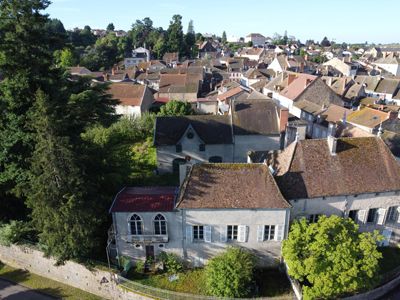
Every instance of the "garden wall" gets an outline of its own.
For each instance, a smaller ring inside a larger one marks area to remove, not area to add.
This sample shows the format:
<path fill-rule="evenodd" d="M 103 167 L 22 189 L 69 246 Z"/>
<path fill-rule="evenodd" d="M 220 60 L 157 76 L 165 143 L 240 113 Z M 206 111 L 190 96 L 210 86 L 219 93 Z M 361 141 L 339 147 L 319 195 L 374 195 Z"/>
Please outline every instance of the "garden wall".
<path fill-rule="evenodd" d="M 86 291 L 107 299 L 115 299 L 126 300 L 131 299 L 144 300 L 151 299 L 146 297 L 127 291 L 118 287 L 117 282 L 117 275 L 111 272 L 96 269 L 90 270 L 86 267 L 77 263 L 68 261 L 64 265 L 58 266 L 55 265 L 56 261 L 53 259 L 43 257 L 43 253 L 28 246 L 14 245 L 8 247 L 0 245 L 0 261 L 15 268 L 25 269 L 31 272 L 51 279 Z"/>

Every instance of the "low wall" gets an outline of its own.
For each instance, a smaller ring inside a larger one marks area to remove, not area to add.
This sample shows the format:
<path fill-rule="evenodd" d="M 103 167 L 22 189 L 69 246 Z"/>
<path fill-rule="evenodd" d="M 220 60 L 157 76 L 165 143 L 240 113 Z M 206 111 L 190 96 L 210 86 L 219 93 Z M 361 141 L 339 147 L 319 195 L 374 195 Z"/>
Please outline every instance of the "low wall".
<path fill-rule="evenodd" d="M 15 268 L 25 269 L 31 272 L 51 279 L 86 291 L 107 299 L 117 299 L 124 300 L 133 299 L 144 300 L 151 299 L 119 288 L 117 284 L 117 277 L 115 273 L 96 269 L 90 270 L 84 266 L 74 262 L 68 261 L 64 265 L 56 266 L 54 259 L 43 257 L 43 253 L 28 246 L 14 245 L 8 247 L 0 245 L 0 261 Z"/>

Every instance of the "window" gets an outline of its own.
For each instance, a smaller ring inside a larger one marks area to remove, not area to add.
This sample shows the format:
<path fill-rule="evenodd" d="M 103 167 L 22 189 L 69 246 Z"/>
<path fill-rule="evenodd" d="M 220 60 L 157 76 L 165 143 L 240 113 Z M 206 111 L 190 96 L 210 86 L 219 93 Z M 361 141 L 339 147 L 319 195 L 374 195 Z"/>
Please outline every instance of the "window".
<path fill-rule="evenodd" d="M 354 221 L 355 223 L 357 220 L 357 218 L 358 210 L 350 210 L 349 213 L 348 217 Z"/>
<path fill-rule="evenodd" d="M 212 163 L 222 163 L 222 157 L 218 156 L 213 156 L 209 158 L 209 162 Z"/>
<path fill-rule="evenodd" d="M 238 240 L 238 225 L 228 225 L 227 228 L 227 240 Z"/>
<path fill-rule="evenodd" d="M 199 147 L 199 151 L 204 152 L 205 150 L 205 144 L 200 144 Z"/>
<path fill-rule="evenodd" d="M 390 222 L 397 222 L 399 218 L 398 206 L 393 206 L 389 208 L 387 216 L 387 221 Z"/>
<path fill-rule="evenodd" d="M 178 153 L 182 152 L 182 145 L 181 144 L 177 144 L 176 147 L 176 152 Z"/>
<path fill-rule="evenodd" d="M 185 164 L 186 162 L 186 160 L 182 158 L 176 158 L 178 159 L 174 159 L 172 163 L 173 173 L 175 174 L 179 174 L 180 166 L 181 164 Z"/>
<path fill-rule="evenodd" d="M 186 136 L 187 136 L 188 139 L 193 139 L 194 137 L 194 133 L 190 131 L 189 131 Z"/>
<path fill-rule="evenodd" d="M 201 225 L 197 225 L 193 226 L 193 240 L 198 241 L 203 241 L 204 239 L 204 227 Z"/>
<path fill-rule="evenodd" d="M 275 236 L 275 225 L 265 225 L 264 228 L 264 240 L 274 240 Z"/>
<path fill-rule="evenodd" d="M 368 212 L 367 223 L 375 223 L 377 217 L 377 213 L 378 209 L 376 208 L 370 208 Z"/>
<path fill-rule="evenodd" d="M 160 214 L 158 214 L 154 219 L 154 234 L 157 235 L 166 235 L 167 233 L 167 227 L 166 220 L 164 216 Z"/>
<path fill-rule="evenodd" d="M 143 226 L 142 219 L 136 214 L 134 214 L 130 219 L 129 224 L 130 222 L 130 229 L 131 235 L 142 235 L 143 233 Z"/>
<path fill-rule="evenodd" d="M 312 214 L 310 215 L 309 216 L 309 221 L 310 223 L 314 223 L 318 222 L 319 216 L 321 215 L 317 214 Z"/>

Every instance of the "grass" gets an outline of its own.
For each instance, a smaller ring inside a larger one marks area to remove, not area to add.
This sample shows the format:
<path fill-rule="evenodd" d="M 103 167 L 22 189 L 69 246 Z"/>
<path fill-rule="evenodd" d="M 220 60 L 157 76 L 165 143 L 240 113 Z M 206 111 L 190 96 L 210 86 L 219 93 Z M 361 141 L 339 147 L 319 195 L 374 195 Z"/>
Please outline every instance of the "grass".
<path fill-rule="evenodd" d="M 47 294 L 54 297 L 59 298 L 73 300 L 98 300 L 102 298 L 79 289 L 52 280 L 20 269 L 16 269 L 4 264 L 0 262 L 0 278 L 3 278 L 39 292 Z"/>
<path fill-rule="evenodd" d="M 205 295 L 205 291 L 206 279 L 204 269 L 199 268 L 197 269 L 192 269 L 178 273 L 179 279 L 170 283 L 168 274 L 153 274 L 149 273 L 145 274 L 137 273 L 133 271 L 129 272 L 129 279 L 130 279 L 141 284 L 177 292 L 187 293 L 201 295 Z M 255 276 L 255 280 L 259 289 L 259 297 L 276 297 L 280 299 L 292 299 L 293 295 L 291 287 L 289 282 L 285 275 L 276 269 L 261 269 L 256 271 Z"/>

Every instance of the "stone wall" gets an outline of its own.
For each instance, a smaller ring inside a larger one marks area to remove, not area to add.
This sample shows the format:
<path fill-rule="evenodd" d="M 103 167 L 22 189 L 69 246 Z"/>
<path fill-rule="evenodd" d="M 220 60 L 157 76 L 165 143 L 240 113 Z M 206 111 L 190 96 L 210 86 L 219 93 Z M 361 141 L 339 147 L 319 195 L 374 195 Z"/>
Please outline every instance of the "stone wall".
<path fill-rule="evenodd" d="M 51 279 L 86 291 L 97 295 L 106 299 L 118 299 L 125 300 L 132 299 L 145 300 L 149 298 L 133 293 L 129 292 L 118 287 L 116 274 L 106 271 L 96 269 L 90 270 L 84 266 L 77 263 L 68 261 L 64 265 L 56 266 L 54 259 L 44 257 L 42 252 L 26 246 L 14 245 L 7 247 L 0 245 L 0 261 L 15 268 L 25 269 L 31 272 Z"/>

